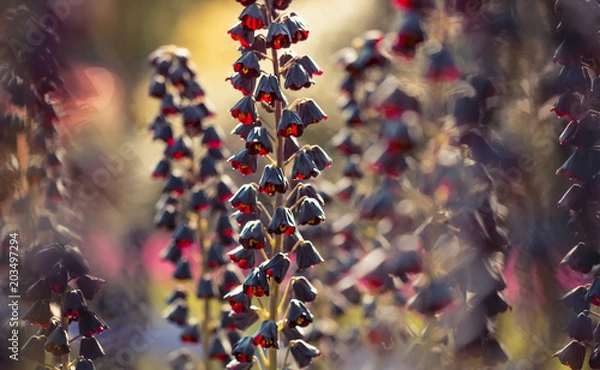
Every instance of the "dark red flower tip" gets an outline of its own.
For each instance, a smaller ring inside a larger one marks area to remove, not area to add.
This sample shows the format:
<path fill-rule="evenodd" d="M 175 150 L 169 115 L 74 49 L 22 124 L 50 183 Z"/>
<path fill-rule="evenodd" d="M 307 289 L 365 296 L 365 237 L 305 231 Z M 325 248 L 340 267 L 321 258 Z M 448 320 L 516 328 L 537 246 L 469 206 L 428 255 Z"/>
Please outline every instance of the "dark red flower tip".
<path fill-rule="evenodd" d="M 182 109 L 182 120 L 185 127 L 189 128 L 202 129 L 202 120 L 206 117 L 204 113 L 199 105 L 193 105 L 191 106 L 187 106 Z"/>
<path fill-rule="evenodd" d="M 248 134 L 246 138 L 246 148 L 250 154 L 255 155 L 264 156 L 272 152 L 273 152 L 273 146 L 267 130 L 263 127 L 258 126 L 253 128 Z"/>
<path fill-rule="evenodd" d="M 189 203 L 192 209 L 198 212 L 204 211 L 208 209 L 210 205 L 210 200 L 207 195 L 205 191 L 199 188 L 192 192 Z"/>
<path fill-rule="evenodd" d="M 229 111 L 233 118 L 237 119 L 240 123 L 245 125 L 249 125 L 255 122 L 257 118 L 257 114 L 256 103 L 253 96 L 249 95 L 244 97 L 233 106 Z"/>
<path fill-rule="evenodd" d="M 266 165 L 263 172 L 259 182 L 259 190 L 261 193 L 265 193 L 271 196 L 278 192 L 283 194 L 287 191 L 288 187 L 288 182 L 286 177 L 285 177 L 281 168 L 271 165 Z"/>
<path fill-rule="evenodd" d="M 246 278 L 243 284 L 244 293 L 248 295 L 253 295 L 257 297 L 269 296 L 270 290 L 269 283 L 265 274 L 261 269 L 257 267 L 252 269 Z"/>
<path fill-rule="evenodd" d="M 283 48 L 289 48 L 292 41 L 292 37 L 288 28 L 284 23 L 276 22 L 272 22 L 269 27 L 266 39 L 266 44 L 267 48 L 272 48 L 276 50 Z"/>
<path fill-rule="evenodd" d="M 243 26 L 251 30 L 255 31 L 264 28 L 266 23 L 266 16 L 263 8 L 257 4 L 253 3 L 244 8 L 238 19 L 239 19 Z"/>
<path fill-rule="evenodd" d="M 255 3 L 257 1 L 255 0 L 235 0 L 239 3 L 244 6 L 248 6 Z"/>
<path fill-rule="evenodd" d="M 433 5 L 432 1 L 430 0 L 392 0 L 392 4 L 401 9 L 402 10 L 419 10 L 425 8 L 432 7 Z"/>
<path fill-rule="evenodd" d="M 229 258 L 235 263 L 242 269 L 246 269 L 253 268 L 255 263 L 255 254 L 253 249 L 248 249 L 243 246 L 239 246 L 234 249 L 228 253 Z"/>
<path fill-rule="evenodd" d="M 238 41 L 242 47 L 250 47 L 254 40 L 254 31 L 244 26 L 241 21 L 232 26 L 227 32 L 234 41 Z"/>
<path fill-rule="evenodd" d="M 240 74 L 236 72 L 225 80 L 230 82 L 235 89 L 241 91 L 243 95 L 247 96 L 251 95 L 254 91 L 256 83 L 256 78 L 246 78 Z"/>
<path fill-rule="evenodd" d="M 266 243 L 266 237 L 263 226 L 260 220 L 253 220 L 247 222 L 243 227 L 239 235 L 239 241 L 242 246 L 248 249 L 263 249 Z"/>
<path fill-rule="evenodd" d="M 172 172 L 167 179 L 163 187 L 163 193 L 171 193 L 177 196 L 181 196 L 185 192 L 186 186 L 184 181 L 182 177 Z"/>
<path fill-rule="evenodd" d="M 249 175 L 255 173 L 257 168 L 257 156 L 250 154 L 248 150 L 244 148 L 234 155 L 228 159 L 234 169 L 238 170 L 242 175 Z"/>
<path fill-rule="evenodd" d="M 256 53 L 252 51 L 249 51 L 244 53 L 241 57 L 237 59 L 233 65 L 234 72 L 239 73 L 242 77 L 249 78 L 258 78 L 261 74 L 259 62 L 259 59 Z"/>

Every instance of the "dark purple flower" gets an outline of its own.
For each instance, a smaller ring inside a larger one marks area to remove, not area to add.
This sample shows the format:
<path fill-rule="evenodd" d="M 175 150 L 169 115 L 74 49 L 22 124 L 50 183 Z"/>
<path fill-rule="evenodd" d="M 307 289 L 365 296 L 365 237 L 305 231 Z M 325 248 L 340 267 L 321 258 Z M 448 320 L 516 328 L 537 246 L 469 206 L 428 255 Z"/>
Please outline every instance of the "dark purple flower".
<path fill-rule="evenodd" d="M 89 337 L 95 334 L 100 334 L 106 329 L 108 329 L 108 325 L 97 315 L 93 312 L 85 309 L 81 310 L 78 324 L 78 328 L 79 334 L 85 336 Z"/>
<path fill-rule="evenodd" d="M 286 69 L 284 88 L 296 91 L 305 88 L 309 88 L 314 82 L 311 78 L 311 76 L 304 68 L 300 63 L 294 63 L 287 71 Z"/>
<path fill-rule="evenodd" d="M 232 26 L 227 32 L 234 41 L 239 41 L 242 47 L 247 47 L 251 46 L 254 40 L 254 31 L 244 26 L 241 21 Z"/>
<path fill-rule="evenodd" d="M 249 175 L 255 173 L 257 166 L 257 156 L 250 154 L 248 150 L 244 148 L 234 155 L 228 159 L 234 169 L 238 170 L 242 175 Z"/>
<path fill-rule="evenodd" d="M 268 74 L 261 76 L 258 85 L 256 89 L 255 96 L 257 101 L 266 103 L 272 105 L 276 101 L 284 101 L 283 96 L 280 89 L 278 77 Z"/>
<path fill-rule="evenodd" d="M 254 220 L 246 223 L 240 232 L 239 237 L 239 241 L 241 245 L 248 249 L 263 249 L 266 243 L 266 238 L 261 220 Z"/>
<path fill-rule="evenodd" d="M 265 193 L 272 196 L 277 192 L 284 194 L 288 188 L 288 182 L 281 168 L 271 165 L 266 165 L 263 172 L 259 182 L 259 190 L 261 193 Z"/>
<path fill-rule="evenodd" d="M 186 324 L 181 334 L 180 333 L 180 338 L 183 343 L 198 343 L 200 340 L 200 332 L 198 323 L 194 321 L 191 321 Z"/>
<path fill-rule="evenodd" d="M 192 278 L 191 269 L 189 261 L 187 258 L 183 257 L 178 260 L 176 267 L 172 275 L 173 278 L 177 280 L 191 280 Z"/>
<path fill-rule="evenodd" d="M 553 355 L 558 357 L 560 361 L 563 365 L 567 365 L 571 367 L 571 369 L 582 369 L 586 354 L 586 346 L 576 341 L 572 341 Z"/>
<path fill-rule="evenodd" d="M 63 307 L 63 317 L 73 320 L 77 320 L 80 315 L 80 311 L 87 308 L 86 302 L 82 292 L 80 289 L 73 289 L 68 292 L 65 296 Z"/>
<path fill-rule="evenodd" d="M 61 327 L 56 327 L 52 332 L 47 338 L 44 346 L 46 351 L 51 353 L 55 356 L 61 356 L 69 353 L 71 349 L 69 344 L 67 332 Z"/>
<path fill-rule="evenodd" d="M 229 258 L 241 268 L 244 269 L 248 269 L 254 267 L 255 261 L 255 254 L 254 249 L 248 249 L 243 246 L 239 246 L 234 249 L 228 253 Z"/>
<path fill-rule="evenodd" d="M 295 111 L 284 109 L 282 115 L 281 119 L 278 124 L 277 128 L 277 132 L 278 136 L 283 137 L 288 137 L 292 136 L 297 137 L 303 135 L 304 125 L 299 115 Z"/>
<path fill-rule="evenodd" d="M 309 35 L 309 30 L 303 18 L 293 12 L 291 12 L 288 17 L 284 19 L 284 23 L 288 29 L 291 36 L 292 43 L 296 43 L 300 41 L 303 41 L 307 39 Z"/>
<path fill-rule="evenodd" d="M 250 309 L 251 301 L 251 296 L 246 294 L 242 286 L 238 286 L 223 296 L 223 299 L 227 300 L 229 303 L 233 312 L 237 313 L 241 313 L 246 311 Z"/>
<path fill-rule="evenodd" d="M 264 272 L 267 277 L 272 278 L 279 284 L 281 284 L 286 275 L 290 265 L 290 261 L 287 255 L 283 253 L 279 253 L 272 257 L 268 260 L 263 262 L 259 267 Z"/>
<path fill-rule="evenodd" d="M 184 326 L 186 324 L 188 316 L 188 311 L 189 311 L 187 302 L 182 298 L 177 299 L 166 308 L 162 317 L 180 326 Z"/>
<path fill-rule="evenodd" d="M 294 233 L 296 229 L 296 225 L 292 211 L 286 207 L 277 207 L 274 211 L 271 221 L 268 226 L 267 229 L 269 233 L 281 234 L 290 235 Z"/>
<path fill-rule="evenodd" d="M 266 16 L 263 10 L 258 4 L 252 4 L 244 8 L 238 19 L 241 21 L 242 25 L 251 30 L 255 31 L 264 28 L 266 23 Z"/>
<path fill-rule="evenodd" d="M 232 350 L 232 354 L 236 360 L 242 363 L 253 363 L 254 354 L 256 349 L 254 343 L 253 345 L 252 337 L 248 336 L 241 339 L 233 346 Z"/>
<path fill-rule="evenodd" d="M 303 302 L 311 302 L 315 300 L 317 296 L 317 289 L 303 276 L 295 278 L 292 286 L 295 298 Z"/>
<path fill-rule="evenodd" d="M 94 336 L 85 337 L 81 340 L 80 345 L 79 355 L 87 359 L 92 360 L 106 356 L 106 354 L 104 350 L 100 344 Z"/>
<path fill-rule="evenodd" d="M 298 269 L 300 270 L 312 267 L 316 265 L 325 262 L 314 246 L 310 241 L 305 241 L 300 243 L 295 252 L 296 256 L 296 264 Z"/>
<path fill-rule="evenodd" d="M 253 268 L 248 275 L 245 280 L 243 284 L 245 294 L 249 295 L 253 295 L 257 297 L 269 296 L 270 290 L 269 283 L 265 274 L 260 268 Z"/>
<path fill-rule="evenodd" d="M 298 180 L 306 180 L 312 178 L 316 178 L 320 173 L 320 172 L 313 160 L 306 150 L 304 150 L 295 158 L 292 170 L 292 178 Z"/>
<path fill-rule="evenodd" d="M 276 50 L 283 48 L 289 48 L 291 44 L 292 40 L 292 36 L 288 28 L 284 23 L 278 22 L 272 22 L 269 27 L 266 39 L 266 44 L 267 48 L 272 48 Z"/>
<path fill-rule="evenodd" d="M 255 155 L 264 156 L 272 152 L 273 152 L 273 146 L 267 130 L 263 127 L 254 127 L 248 134 L 246 138 L 246 148 L 250 154 Z"/>
<path fill-rule="evenodd" d="M 302 201 L 300 206 L 299 213 L 299 221 L 301 225 L 317 225 L 326 220 L 325 215 L 320 203 L 316 200 L 312 198 L 307 198 Z"/>
<path fill-rule="evenodd" d="M 275 348 L 279 348 L 278 343 L 278 325 L 272 320 L 264 320 L 261 325 L 257 331 L 252 337 L 252 342 L 254 345 L 258 345 L 264 348 L 269 348 L 273 347 Z"/>
<path fill-rule="evenodd" d="M 572 249 L 566 255 L 561 262 L 561 264 L 567 264 L 574 271 L 578 271 L 585 274 L 590 272 L 595 265 L 600 264 L 600 254 L 595 250 L 584 243 L 580 242 Z"/>
<path fill-rule="evenodd" d="M 248 96 L 252 95 L 256 85 L 256 78 L 246 78 L 239 73 L 235 73 L 225 80 L 229 81 L 235 89 L 241 91 L 243 95 Z M 262 82 L 262 77 L 261 80 Z"/>
<path fill-rule="evenodd" d="M 298 339 L 291 343 L 290 352 L 296 362 L 301 369 L 307 366 L 311 363 L 313 358 L 320 357 L 321 353 L 317 348 L 309 344 L 302 339 Z"/>
<path fill-rule="evenodd" d="M 241 124 L 248 125 L 255 122 L 257 118 L 257 114 L 256 103 L 252 95 L 247 95 L 249 96 L 245 96 L 232 107 L 229 111 L 233 118 L 237 119 Z"/>
<path fill-rule="evenodd" d="M 258 56 L 254 52 L 250 51 L 244 53 L 241 57 L 237 59 L 233 66 L 234 72 L 239 73 L 242 77 L 249 78 L 257 78 L 261 75 Z"/>
<path fill-rule="evenodd" d="M 295 109 L 304 125 L 306 126 L 317 123 L 323 120 L 327 120 L 328 116 L 324 112 L 317 104 L 314 100 L 310 99 L 306 99 L 296 105 Z"/>

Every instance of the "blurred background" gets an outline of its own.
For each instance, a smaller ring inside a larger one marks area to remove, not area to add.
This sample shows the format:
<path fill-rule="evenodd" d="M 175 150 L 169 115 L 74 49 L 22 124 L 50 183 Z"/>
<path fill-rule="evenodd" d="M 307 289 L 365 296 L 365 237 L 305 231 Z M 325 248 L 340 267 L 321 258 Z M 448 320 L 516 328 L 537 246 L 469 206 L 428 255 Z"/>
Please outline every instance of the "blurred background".
<path fill-rule="evenodd" d="M 161 192 L 161 184 L 152 181 L 149 174 L 162 155 L 162 145 L 152 141 L 147 129 L 160 104 L 147 96 L 152 70 L 147 61 L 147 55 L 161 45 L 174 44 L 190 49 L 201 82 L 218 115 L 211 121 L 227 133 L 237 124 L 227 112 L 240 97 L 225 80 L 232 72 L 231 65 L 240 55 L 226 31 L 234 24 L 241 8 L 234 0 L 150 0 L 142 1 L 102 0 L 70 1 L 69 12 L 59 30 L 62 40 L 59 57 L 70 98 L 63 121 L 69 136 L 68 152 L 74 168 L 73 210 L 82 214 L 71 226 L 83 236 L 82 249 L 96 275 L 109 281 L 95 305 L 112 328 L 101 336 L 108 357 L 97 361 L 98 369 L 167 369 L 168 354 L 180 347 L 178 329 L 168 325 L 161 317 L 165 297 L 173 287 L 170 266 L 160 261 L 158 255 L 170 238 L 169 233 L 153 230 L 155 204 Z M 498 321 L 498 333 L 512 357 L 506 369 L 560 369 L 560 363 L 550 358 L 564 343 L 562 311 L 558 298 L 576 284 L 578 277 L 557 265 L 576 240 L 565 227 L 567 215 L 555 207 L 569 183 L 553 174 L 569 154 L 556 143 L 562 127 L 549 111 L 554 101 L 538 91 L 547 76 L 557 71 L 548 66 L 557 43 L 554 33 L 553 1 L 534 0 L 518 3 L 519 39 L 503 56 L 513 68 L 502 83 L 504 100 L 499 103 L 503 118 L 497 129 L 497 141 L 528 164 L 514 178 L 499 178 L 500 201 L 508 207 L 507 227 L 514 246 L 505 266 L 506 292 L 513 309 Z M 371 28 L 393 33 L 400 21 L 400 15 L 388 0 L 295 0 L 292 9 L 305 19 L 311 30 L 310 39 L 294 48 L 295 53 L 311 55 L 325 72 L 308 92 L 329 115 L 329 120 L 307 133 L 303 139 L 334 153 L 330 140 L 344 125 L 337 103 L 344 73 L 336 66 L 339 50 L 351 45 L 356 38 Z M 348 369 L 411 369 L 409 365 L 394 365 L 394 355 L 377 346 L 359 346 Z M 342 170 L 342 162 L 335 161 L 323 179 L 335 182 Z M 229 136 L 224 147 L 232 154 L 238 150 L 239 140 Z M 351 311 L 341 324 L 355 324 L 361 315 Z M 0 11 L 19 5 L 20 1 L 2 0 Z M 325 357 L 316 368 L 329 369 L 334 364 Z M 186 345 L 196 357 L 201 351 L 201 345 Z M 375 367 L 374 357 L 388 358 Z M 334 210 L 327 217 L 332 220 L 341 215 Z M 420 318 L 405 318 L 421 325 Z"/>

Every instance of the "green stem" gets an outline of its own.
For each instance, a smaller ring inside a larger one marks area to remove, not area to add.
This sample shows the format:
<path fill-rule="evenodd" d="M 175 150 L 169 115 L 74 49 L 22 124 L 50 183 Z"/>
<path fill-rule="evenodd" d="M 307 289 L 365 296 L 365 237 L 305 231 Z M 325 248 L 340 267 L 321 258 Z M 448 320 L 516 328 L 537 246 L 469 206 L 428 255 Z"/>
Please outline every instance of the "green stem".
<path fill-rule="evenodd" d="M 270 319 L 277 322 L 278 318 L 277 311 L 279 303 L 279 285 L 271 278 L 270 285 L 270 298 L 269 307 Z M 284 138 L 277 136 L 276 149 L 276 166 L 281 168 L 283 172 L 285 167 L 284 146 Z M 281 88 L 280 68 L 278 54 L 276 49 L 272 48 L 271 51 L 273 70 L 273 74 L 277 77 L 280 88 Z M 278 370 L 277 355 L 277 348 L 271 347 L 268 351 L 268 356 L 269 360 L 268 365 L 269 370 Z M 275 102 L 275 110 L 274 114 L 275 118 L 274 126 L 277 127 L 282 115 L 283 105 L 281 101 Z M 277 253 L 281 252 L 283 244 L 283 235 L 278 235 L 275 239 L 275 244 L 273 247 L 272 255 L 276 255 Z M 266 1 L 266 5 L 268 13 L 268 20 L 274 20 L 276 16 L 273 6 L 272 1 Z M 282 193 L 277 193 L 275 203 L 275 207 L 283 206 L 284 201 L 284 197 Z"/>
<path fill-rule="evenodd" d="M 205 298 L 203 301 L 203 311 L 204 315 L 201 329 L 202 333 L 202 337 L 204 360 L 204 370 L 210 370 L 210 359 L 209 355 L 210 347 L 210 343 L 209 339 L 210 335 L 210 323 L 211 319 L 210 298 Z M 205 234 L 202 214 L 199 210 L 198 214 L 197 225 L 197 233 L 198 243 L 202 260 L 201 276 L 207 273 L 209 269 L 208 265 L 207 250 L 205 239 Z"/>

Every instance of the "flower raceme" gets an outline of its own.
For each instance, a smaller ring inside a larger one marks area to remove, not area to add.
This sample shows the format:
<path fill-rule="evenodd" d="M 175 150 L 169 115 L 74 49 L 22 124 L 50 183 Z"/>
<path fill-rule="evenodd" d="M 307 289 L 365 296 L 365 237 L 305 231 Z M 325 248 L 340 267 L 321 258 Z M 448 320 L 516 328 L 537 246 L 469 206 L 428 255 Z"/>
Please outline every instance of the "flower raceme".
<path fill-rule="evenodd" d="M 233 74 L 227 79 L 243 96 L 228 112 L 239 123 L 231 133 L 243 139 L 243 147 L 229 158 L 230 165 L 243 175 L 260 174 L 260 182 L 243 184 L 229 200 L 240 228 L 238 241 L 240 245 L 228 253 L 230 260 L 249 272 L 242 285 L 225 296 L 233 312 L 229 315 L 235 327 L 244 331 L 259 318 L 251 306 L 251 298 L 269 297 L 268 313 L 255 333 L 243 334 L 233 346 L 231 354 L 234 358 L 226 368 L 236 369 L 252 363 L 258 351 L 268 350 L 269 370 L 282 368 L 277 362 L 277 350 L 285 343 L 301 368 L 306 366 L 321 352 L 303 341 L 293 346 L 280 338 L 281 327 L 287 327 L 291 330 L 310 325 L 314 319 L 303 302 L 312 302 L 316 297 L 316 289 L 306 278 L 287 277 L 293 258 L 300 269 L 319 265 L 323 260 L 312 243 L 301 237 L 305 227 L 311 227 L 325 221 L 322 200 L 314 188 L 302 182 L 316 177 L 333 162 L 321 147 L 300 144 L 297 140 L 310 126 L 326 120 L 327 116 L 314 100 L 303 97 L 289 103 L 286 94 L 305 90 L 315 83 L 313 77 L 324 73 L 309 55 L 298 56 L 286 49 L 309 38 L 310 32 L 306 22 L 299 14 L 287 10 L 292 0 L 271 0 L 265 1 L 237 0 L 244 8 L 238 18 L 239 22 L 228 31 L 233 40 L 239 42 L 241 55 L 233 64 Z M 279 295 L 281 284 L 290 284 L 284 296 Z M 286 295 L 293 290 L 302 301 Z M 271 72 L 265 72 L 268 63 L 272 64 Z M 300 334 L 297 340 L 306 339 Z"/>

